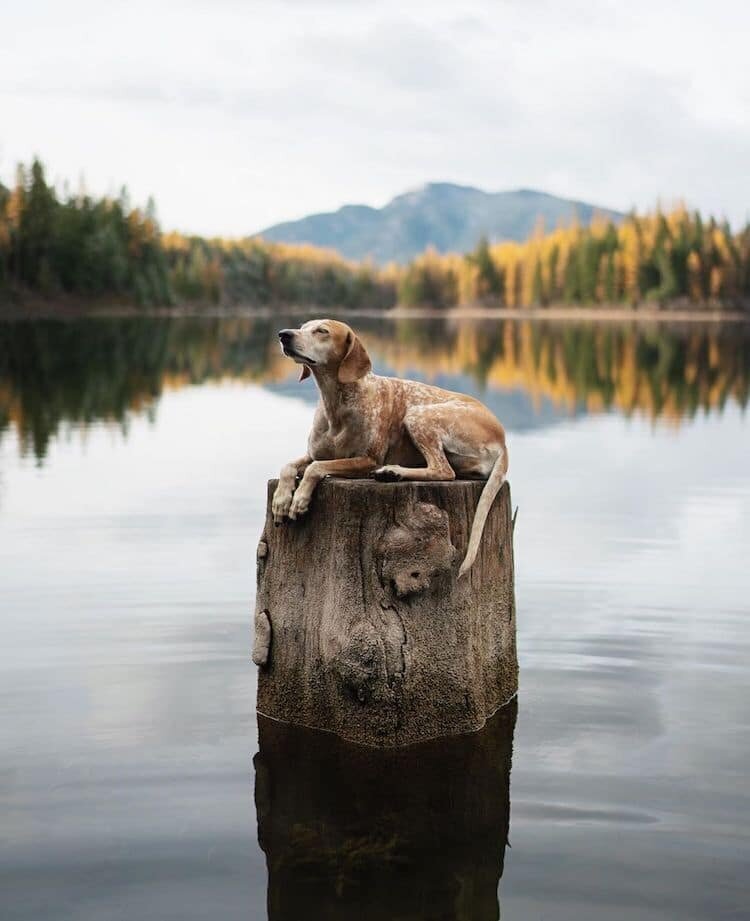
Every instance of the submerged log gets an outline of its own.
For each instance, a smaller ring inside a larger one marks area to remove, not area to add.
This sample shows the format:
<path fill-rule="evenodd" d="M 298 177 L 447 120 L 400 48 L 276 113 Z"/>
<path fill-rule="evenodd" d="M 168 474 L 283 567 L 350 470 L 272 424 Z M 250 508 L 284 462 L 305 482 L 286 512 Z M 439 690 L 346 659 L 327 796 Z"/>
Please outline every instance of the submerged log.
<path fill-rule="evenodd" d="M 309 512 L 301 519 L 275 527 L 269 510 L 277 481 L 269 481 L 267 522 L 259 545 L 254 660 L 259 666 L 258 712 L 277 719 L 336 732 L 340 736 L 369 745 L 392 746 L 479 729 L 517 690 L 512 531 L 509 488 L 506 483 L 489 513 L 477 558 L 466 577 L 456 577 L 467 544 L 476 505 L 484 483 L 474 481 L 382 484 L 373 481 L 328 478 L 317 487 Z"/>

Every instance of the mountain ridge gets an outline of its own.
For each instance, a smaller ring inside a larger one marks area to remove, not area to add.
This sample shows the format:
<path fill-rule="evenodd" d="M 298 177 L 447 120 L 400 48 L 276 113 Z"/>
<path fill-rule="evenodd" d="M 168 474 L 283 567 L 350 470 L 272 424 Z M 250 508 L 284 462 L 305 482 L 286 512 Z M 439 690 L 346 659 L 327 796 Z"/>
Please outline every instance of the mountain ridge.
<path fill-rule="evenodd" d="M 346 204 L 334 211 L 317 213 L 295 220 L 272 225 L 256 234 L 271 242 L 304 243 L 337 250 L 344 257 L 357 260 L 369 258 L 377 263 L 404 262 L 431 246 L 439 252 L 469 252 L 483 236 L 494 242 L 505 240 L 523 241 L 529 237 L 541 218 L 548 230 L 577 218 L 583 224 L 588 224 L 596 214 L 618 222 L 626 215 L 615 210 L 533 189 L 524 188 L 498 192 L 487 192 L 476 187 L 447 182 L 431 182 L 397 195 L 381 208 L 360 204 Z"/>

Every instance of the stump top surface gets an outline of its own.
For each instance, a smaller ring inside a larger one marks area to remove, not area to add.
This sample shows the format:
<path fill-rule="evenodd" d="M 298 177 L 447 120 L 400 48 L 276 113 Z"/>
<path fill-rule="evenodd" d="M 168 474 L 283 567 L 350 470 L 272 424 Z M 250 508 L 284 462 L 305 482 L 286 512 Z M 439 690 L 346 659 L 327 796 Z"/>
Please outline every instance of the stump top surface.
<path fill-rule="evenodd" d="M 469 492 L 482 489 L 487 481 L 483 479 L 466 479 L 430 481 L 414 481 L 382 482 L 371 477 L 351 478 L 331 476 L 326 476 L 320 483 L 316 489 L 331 488 L 352 491 L 368 490 L 385 494 L 400 490 L 430 490 L 436 487 L 457 492 Z M 275 488 L 278 483 L 278 478 L 268 480 L 269 487 Z"/>

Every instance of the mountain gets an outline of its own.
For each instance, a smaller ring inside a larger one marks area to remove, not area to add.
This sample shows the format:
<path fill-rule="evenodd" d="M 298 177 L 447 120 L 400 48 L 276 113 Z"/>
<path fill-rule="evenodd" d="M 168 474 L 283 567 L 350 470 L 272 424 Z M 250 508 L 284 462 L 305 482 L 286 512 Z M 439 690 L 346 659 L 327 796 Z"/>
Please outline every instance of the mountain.
<path fill-rule="evenodd" d="M 618 212 L 532 190 L 520 190 L 490 193 L 471 187 L 445 183 L 430 183 L 418 189 L 398 196 L 379 209 L 363 205 L 346 205 L 335 212 L 316 214 L 294 221 L 278 224 L 261 231 L 259 235 L 272 242 L 305 243 L 334 249 L 349 259 L 371 258 L 378 263 L 393 261 L 404 262 L 431 246 L 441 252 L 466 252 L 472 249 L 483 235 L 492 240 L 524 240 L 530 235 L 541 217 L 549 231 L 561 222 L 568 223 L 575 217 L 583 224 L 588 224 L 596 213 L 619 221 L 624 216 Z"/>

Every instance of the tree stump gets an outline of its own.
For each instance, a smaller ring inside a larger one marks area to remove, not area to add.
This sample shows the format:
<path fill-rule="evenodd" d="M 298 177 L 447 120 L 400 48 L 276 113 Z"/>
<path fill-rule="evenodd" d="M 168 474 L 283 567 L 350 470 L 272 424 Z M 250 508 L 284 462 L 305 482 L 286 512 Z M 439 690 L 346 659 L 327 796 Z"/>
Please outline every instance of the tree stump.
<path fill-rule="evenodd" d="M 270 507 L 277 480 L 269 481 L 266 524 L 258 549 L 254 660 L 259 665 L 258 712 L 276 719 L 332 731 L 345 738 L 374 746 L 398 746 L 429 738 L 476 730 L 517 692 L 517 671 L 511 506 L 509 486 L 506 482 L 489 513 L 476 562 L 467 575 L 457 579 L 483 481 L 381 483 L 328 477 L 317 487 L 310 509 L 302 519 L 274 527 Z"/>

